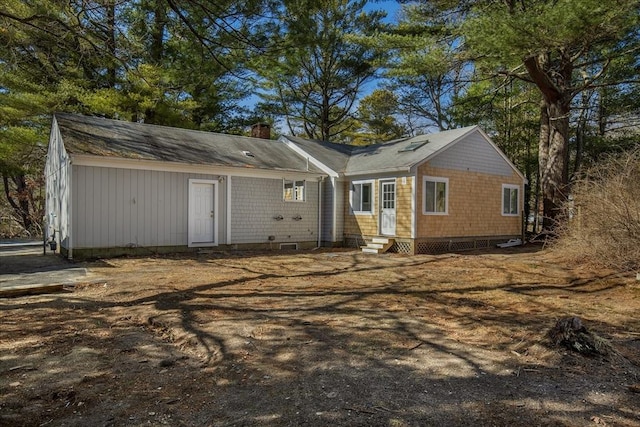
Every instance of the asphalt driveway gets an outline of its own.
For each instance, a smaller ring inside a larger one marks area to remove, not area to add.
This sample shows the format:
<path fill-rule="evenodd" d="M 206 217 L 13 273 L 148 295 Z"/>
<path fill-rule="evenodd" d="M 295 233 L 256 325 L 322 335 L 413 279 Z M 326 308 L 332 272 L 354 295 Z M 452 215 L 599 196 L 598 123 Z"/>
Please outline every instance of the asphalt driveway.
<path fill-rule="evenodd" d="M 73 264 L 60 256 L 49 251 L 44 256 L 42 243 L 27 241 L 16 241 L 0 240 L 0 297 L 13 296 L 34 293 L 42 293 L 60 291 L 66 286 L 70 286 L 79 281 L 86 280 L 87 271 L 82 264 Z"/>

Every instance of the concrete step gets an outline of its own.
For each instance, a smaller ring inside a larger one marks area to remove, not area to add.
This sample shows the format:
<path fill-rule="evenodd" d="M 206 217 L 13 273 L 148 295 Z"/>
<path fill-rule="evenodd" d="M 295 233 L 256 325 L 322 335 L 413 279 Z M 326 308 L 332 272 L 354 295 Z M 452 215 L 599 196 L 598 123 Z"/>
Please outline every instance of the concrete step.
<path fill-rule="evenodd" d="M 370 248 L 365 246 L 366 247 L 362 247 L 362 252 L 365 253 L 378 254 L 379 252 L 379 250 L 374 248 Z"/>
<path fill-rule="evenodd" d="M 362 253 L 373 253 L 377 254 L 387 252 L 394 242 L 394 240 L 392 239 L 381 237 L 374 237 L 368 242 L 366 246 L 361 246 Z"/>
<path fill-rule="evenodd" d="M 366 247 L 380 249 L 384 248 L 385 244 L 379 243 L 368 243 Z"/>
<path fill-rule="evenodd" d="M 375 243 L 384 245 L 388 244 L 389 240 L 390 240 L 389 238 L 379 237 L 375 237 L 372 239 L 372 243 Z"/>

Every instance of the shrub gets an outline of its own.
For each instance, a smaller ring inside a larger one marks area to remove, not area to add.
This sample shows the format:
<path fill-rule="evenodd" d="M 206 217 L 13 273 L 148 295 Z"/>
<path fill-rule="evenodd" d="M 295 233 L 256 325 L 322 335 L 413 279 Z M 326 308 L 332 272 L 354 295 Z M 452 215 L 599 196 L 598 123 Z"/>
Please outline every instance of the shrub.
<path fill-rule="evenodd" d="M 572 198 L 567 207 L 569 218 L 560 226 L 558 244 L 563 252 L 576 258 L 599 265 L 627 270 L 640 268 L 640 148 L 631 151 L 609 156 L 602 162 L 587 171 L 582 178 L 573 185 Z"/>

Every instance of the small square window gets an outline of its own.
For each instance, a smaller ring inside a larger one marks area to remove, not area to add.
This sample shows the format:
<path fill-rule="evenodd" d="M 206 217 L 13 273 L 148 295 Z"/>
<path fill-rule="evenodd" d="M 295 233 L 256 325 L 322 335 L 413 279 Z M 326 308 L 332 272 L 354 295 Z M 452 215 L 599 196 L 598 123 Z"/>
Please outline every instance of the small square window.
<path fill-rule="evenodd" d="M 305 181 L 303 180 L 299 181 L 295 180 L 286 180 L 286 178 L 283 182 L 283 199 L 286 201 L 305 201 Z"/>

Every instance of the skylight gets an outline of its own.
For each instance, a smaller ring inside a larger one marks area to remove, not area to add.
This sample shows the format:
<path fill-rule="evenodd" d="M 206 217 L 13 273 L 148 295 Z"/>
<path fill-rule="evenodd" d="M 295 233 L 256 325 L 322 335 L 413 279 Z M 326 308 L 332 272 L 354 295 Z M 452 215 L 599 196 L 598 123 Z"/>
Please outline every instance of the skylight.
<path fill-rule="evenodd" d="M 416 150 L 429 142 L 428 140 L 423 140 L 425 141 L 419 141 L 410 143 L 409 145 L 397 151 L 400 153 L 403 152 L 409 152 L 416 151 Z"/>

